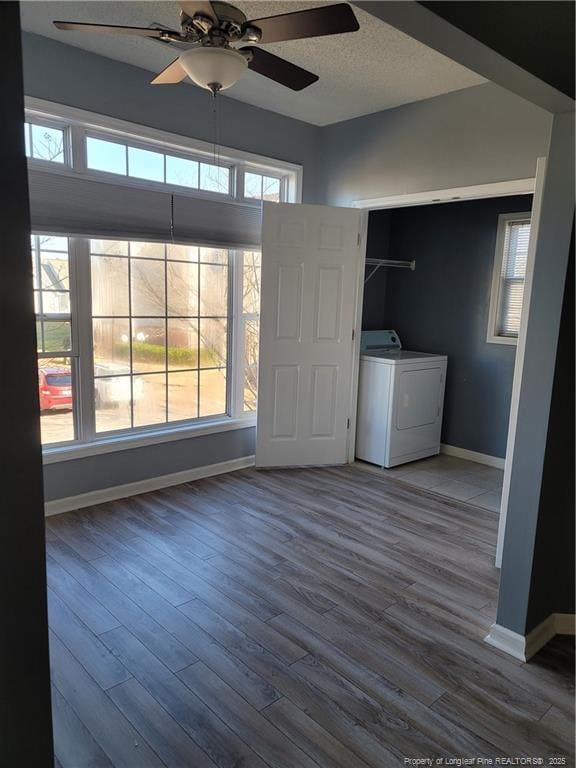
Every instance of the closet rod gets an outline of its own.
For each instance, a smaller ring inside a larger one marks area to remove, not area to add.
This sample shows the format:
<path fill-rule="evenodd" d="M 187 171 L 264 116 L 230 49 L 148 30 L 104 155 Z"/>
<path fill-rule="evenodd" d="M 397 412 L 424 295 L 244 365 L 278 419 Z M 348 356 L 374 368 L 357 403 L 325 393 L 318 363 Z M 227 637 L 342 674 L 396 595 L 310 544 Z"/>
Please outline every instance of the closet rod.
<path fill-rule="evenodd" d="M 410 261 L 394 260 L 382 259 L 366 258 L 366 265 L 372 266 L 374 267 L 365 279 L 363 284 L 365 285 L 381 267 L 386 266 L 400 268 L 408 268 L 412 271 L 416 269 L 416 264 L 415 260 Z"/>
<path fill-rule="evenodd" d="M 408 268 L 414 271 L 416 267 L 416 263 L 415 260 L 410 261 L 394 260 L 384 259 L 366 258 L 366 265 L 384 266 L 404 268 Z"/>

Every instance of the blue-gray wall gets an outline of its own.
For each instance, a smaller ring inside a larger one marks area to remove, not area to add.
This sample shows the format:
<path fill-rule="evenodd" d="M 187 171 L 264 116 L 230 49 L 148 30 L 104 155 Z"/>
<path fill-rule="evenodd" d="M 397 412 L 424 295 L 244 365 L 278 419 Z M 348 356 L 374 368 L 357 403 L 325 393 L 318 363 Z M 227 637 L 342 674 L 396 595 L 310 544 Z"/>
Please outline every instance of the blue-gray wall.
<path fill-rule="evenodd" d="M 44 489 L 46 501 L 90 492 L 105 488 L 137 482 L 158 476 L 166 475 L 253 455 L 255 444 L 255 431 L 253 427 L 168 442 L 50 464 L 44 466 Z"/>
<path fill-rule="evenodd" d="M 332 125 L 322 128 L 318 194 L 320 200 L 332 205 L 348 206 L 356 200 L 534 177 L 537 158 L 546 155 L 551 125 L 551 114 L 491 83 L 470 88 Z"/>
<path fill-rule="evenodd" d="M 25 94 L 209 142 L 213 140 L 213 119 L 209 93 L 188 85 L 150 88 L 151 73 L 41 36 L 25 33 L 23 39 Z M 44 470 L 46 501 L 53 500 L 247 456 L 254 454 L 255 428 L 227 432 L 45 465 Z M 224 96 L 220 102 L 220 143 L 225 146 L 300 164 L 304 167 L 303 202 L 315 202 L 317 198 L 317 165 L 320 128 L 236 101 Z"/>
<path fill-rule="evenodd" d="M 531 195 L 396 209 L 372 212 L 369 217 L 368 257 L 417 260 L 416 270 L 382 269 L 366 285 L 364 309 L 365 328 L 394 328 L 399 334 L 405 348 L 448 355 L 448 364 L 442 436 L 443 443 L 499 457 L 505 456 L 516 346 L 486 342 L 494 255 L 499 213 L 530 211 Z"/>

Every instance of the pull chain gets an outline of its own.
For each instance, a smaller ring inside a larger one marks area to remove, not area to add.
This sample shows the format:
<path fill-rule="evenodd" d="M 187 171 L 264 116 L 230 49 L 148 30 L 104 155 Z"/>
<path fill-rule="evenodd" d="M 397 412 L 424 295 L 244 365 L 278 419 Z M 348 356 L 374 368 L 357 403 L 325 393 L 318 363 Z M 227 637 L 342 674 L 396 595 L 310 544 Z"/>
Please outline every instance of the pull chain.
<path fill-rule="evenodd" d="M 174 193 L 172 193 L 170 200 L 170 236 L 173 244 L 175 239 L 174 234 Z"/>
<path fill-rule="evenodd" d="M 218 102 L 217 98 L 218 90 L 214 89 L 212 92 L 213 102 L 213 107 L 212 111 L 213 119 L 213 153 L 214 163 L 218 169 L 220 161 L 219 150 L 219 137 L 218 106 Z"/>

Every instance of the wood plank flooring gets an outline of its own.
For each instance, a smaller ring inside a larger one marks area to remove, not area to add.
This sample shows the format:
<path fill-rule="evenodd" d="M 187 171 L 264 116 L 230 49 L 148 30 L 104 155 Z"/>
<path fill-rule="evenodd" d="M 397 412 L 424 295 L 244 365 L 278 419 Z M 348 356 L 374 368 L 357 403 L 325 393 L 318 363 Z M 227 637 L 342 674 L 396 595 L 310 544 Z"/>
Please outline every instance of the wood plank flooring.
<path fill-rule="evenodd" d="M 498 577 L 493 562 L 498 520 L 494 512 L 443 499 L 356 466 L 334 469 L 267 471 L 246 470 L 47 519 L 47 537 L 56 765 L 66 768 L 379 768 L 405 765 L 404 758 L 564 757 L 573 766 L 573 642 L 559 637 L 526 666 L 482 642 L 493 619 Z"/>

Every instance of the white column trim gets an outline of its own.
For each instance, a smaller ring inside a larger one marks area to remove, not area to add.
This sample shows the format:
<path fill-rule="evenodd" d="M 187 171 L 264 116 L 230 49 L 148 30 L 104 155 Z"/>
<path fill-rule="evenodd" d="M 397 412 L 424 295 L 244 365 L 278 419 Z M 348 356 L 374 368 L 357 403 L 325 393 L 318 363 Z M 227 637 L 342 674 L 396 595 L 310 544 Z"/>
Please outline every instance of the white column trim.
<path fill-rule="evenodd" d="M 497 568 L 501 567 L 502 561 L 512 469 L 513 464 L 520 397 L 524 367 L 527 331 L 531 306 L 532 288 L 536 251 L 538 239 L 543 192 L 546 176 L 547 158 L 538 158 L 536 170 L 536 184 L 532 207 L 531 230 L 529 242 L 524 287 L 524 302 L 517 342 L 509 419 L 508 433 L 501 505 L 495 562 Z"/>
<path fill-rule="evenodd" d="M 522 635 L 496 623 L 492 624 L 489 634 L 485 638 L 485 642 L 524 662 L 530 659 L 556 635 L 575 635 L 576 618 L 575 614 L 562 614 L 556 613 L 550 615 L 526 635 Z"/>
<path fill-rule="evenodd" d="M 466 200 L 530 194 L 534 194 L 535 178 L 526 178 L 473 185 L 463 187 L 439 189 L 399 195 L 395 195 L 366 199 L 354 200 L 351 206 L 362 209 L 374 210 L 414 206 L 437 203 L 448 203 Z"/>

